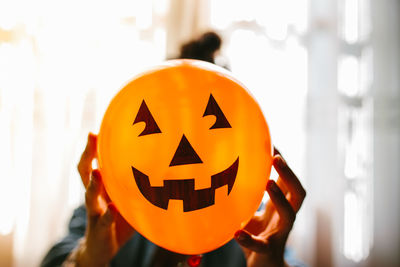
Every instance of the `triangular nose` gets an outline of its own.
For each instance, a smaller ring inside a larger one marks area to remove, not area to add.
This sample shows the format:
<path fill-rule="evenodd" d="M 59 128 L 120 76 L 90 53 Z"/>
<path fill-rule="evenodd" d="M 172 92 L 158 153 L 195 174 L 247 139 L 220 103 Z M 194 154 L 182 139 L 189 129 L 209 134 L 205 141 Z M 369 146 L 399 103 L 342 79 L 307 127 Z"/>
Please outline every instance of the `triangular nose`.
<path fill-rule="evenodd" d="M 189 142 L 185 136 L 186 135 L 183 135 L 177 149 L 173 158 L 169 166 L 183 165 L 188 164 L 203 163 L 202 161 Z"/>

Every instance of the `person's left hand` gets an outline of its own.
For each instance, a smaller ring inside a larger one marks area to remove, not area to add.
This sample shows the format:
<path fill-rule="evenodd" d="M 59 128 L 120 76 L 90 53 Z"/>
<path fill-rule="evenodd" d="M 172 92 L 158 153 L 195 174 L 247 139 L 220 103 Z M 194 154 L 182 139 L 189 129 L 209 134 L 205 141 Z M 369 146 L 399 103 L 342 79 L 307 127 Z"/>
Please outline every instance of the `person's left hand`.
<path fill-rule="evenodd" d="M 87 267 L 94 266 L 107 266 L 111 259 L 117 254 L 120 249 L 135 233 L 135 229 L 124 219 L 110 199 L 104 187 L 100 170 L 92 170 L 92 163 L 97 157 L 97 136 L 90 132 L 86 147 L 81 157 L 78 167 L 82 182 L 86 189 L 85 198 L 85 204 L 87 215 L 87 227 L 84 236 L 70 255 L 70 259 L 73 259 L 76 266 L 83 266 Z"/>
<path fill-rule="evenodd" d="M 263 266 L 261 267 L 276 266 L 287 266 L 283 257 L 287 239 L 295 220 L 297 211 L 299 210 L 306 195 L 306 192 L 296 176 L 276 150 L 276 154 L 273 159 L 273 165 L 279 175 L 277 183 L 272 180 L 268 181 L 266 189 L 270 197 L 264 210 L 256 213 L 243 230 L 240 230 L 235 233 L 235 238 L 242 248 L 244 252 L 247 262 L 247 266 L 254 267 Z"/>

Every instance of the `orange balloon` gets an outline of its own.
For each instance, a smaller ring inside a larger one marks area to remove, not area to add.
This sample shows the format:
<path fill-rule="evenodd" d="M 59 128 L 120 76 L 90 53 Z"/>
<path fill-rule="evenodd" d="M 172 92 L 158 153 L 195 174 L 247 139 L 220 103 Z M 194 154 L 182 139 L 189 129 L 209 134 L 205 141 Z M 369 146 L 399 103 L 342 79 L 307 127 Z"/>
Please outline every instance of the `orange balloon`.
<path fill-rule="evenodd" d="M 271 170 L 272 160 L 272 149 L 268 127 L 259 106 L 243 86 L 226 70 L 209 63 L 193 60 L 173 60 L 140 75 L 127 84 L 112 100 L 103 118 L 98 139 L 98 149 L 99 165 L 106 191 L 122 215 L 135 229 L 152 242 L 168 250 L 184 254 L 200 254 L 216 249 L 232 239 L 235 232 L 244 227 L 257 209 L 262 199 Z"/>

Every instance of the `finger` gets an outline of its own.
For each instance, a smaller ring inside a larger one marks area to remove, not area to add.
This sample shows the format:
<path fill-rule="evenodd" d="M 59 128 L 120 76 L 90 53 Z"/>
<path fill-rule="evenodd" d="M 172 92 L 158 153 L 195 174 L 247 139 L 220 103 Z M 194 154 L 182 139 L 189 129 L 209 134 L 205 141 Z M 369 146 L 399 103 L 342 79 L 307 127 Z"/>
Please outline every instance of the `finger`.
<path fill-rule="evenodd" d="M 274 157 L 273 164 L 280 177 L 284 183 L 286 187 L 290 193 L 290 203 L 296 212 L 299 210 L 306 195 L 306 192 L 297 177 L 289 167 L 284 159 L 279 155 Z"/>
<path fill-rule="evenodd" d="M 262 212 L 261 215 L 264 221 L 269 221 L 275 210 L 275 208 L 271 201 L 267 201 L 265 205 L 265 207 Z M 276 182 L 282 192 L 286 197 L 288 193 L 288 191 L 283 181 L 279 176 Z M 267 184 L 266 189 L 267 191 L 267 188 L 268 184 Z"/>
<path fill-rule="evenodd" d="M 284 183 L 280 177 L 278 177 L 277 182 L 278 186 L 281 188 L 282 192 L 286 195 L 286 194 L 288 191 Z M 274 146 L 273 149 L 273 153 L 274 157 L 278 155 L 279 155 L 283 158 L 279 150 Z"/>
<path fill-rule="evenodd" d="M 118 212 L 113 204 L 114 203 L 109 203 L 107 207 L 106 212 L 100 217 L 99 222 L 100 227 L 105 228 L 109 228 L 111 225 L 115 220 L 116 215 Z"/>
<path fill-rule="evenodd" d="M 270 221 L 274 215 L 276 210 L 274 206 L 274 205 L 270 199 L 269 201 L 267 201 L 265 208 L 261 216 L 262 219 L 265 224 L 263 231 L 265 230 L 265 227 Z"/>
<path fill-rule="evenodd" d="M 273 180 L 269 180 L 267 186 L 267 191 L 274 206 L 280 217 L 279 222 L 280 228 L 285 232 L 289 232 L 291 229 L 295 220 L 296 216 L 296 214 L 292 207 L 288 201 L 285 196 L 274 181 Z"/>
<path fill-rule="evenodd" d="M 116 211 L 111 203 L 109 203 L 106 208 L 104 213 L 100 216 L 99 216 L 97 220 L 94 221 L 94 224 L 88 225 L 94 228 L 91 228 L 92 229 L 96 229 L 91 231 L 98 243 L 101 243 L 109 245 L 115 245 L 113 244 L 114 234 L 114 226 Z"/>
<path fill-rule="evenodd" d="M 250 250 L 254 251 L 258 253 L 262 253 L 266 251 L 267 249 L 267 244 L 265 240 L 264 239 L 257 236 L 252 235 L 247 232 L 243 230 L 240 230 L 236 232 L 234 236 L 237 242 L 242 246 Z"/>
<path fill-rule="evenodd" d="M 289 191 L 288 190 L 284 182 L 281 177 L 278 177 L 277 182 L 276 182 L 279 187 L 285 196 L 286 196 Z"/>
<path fill-rule="evenodd" d="M 78 171 L 81 177 L 83 183 L 86 189 L 90 178 L 90 174 L 92 170 L 92 162 L 95 157 L 97 157 L 97 137 L 94 133 L 89 133 L 87 141 L 87 144 L 81 156 L 80 160 L 78 164 Z"/>
<path fill-rule="evenodd" d="M 267 201 L 263 210 L 259 213 L 262 218 L 263 221 L 268 222 L 271 218 L 274 213 L 275 209 L 275 208 L 271 201 Z M 288 192 L 288 191 L 282 180 L 283 179 L 278 178 L 277 183 L 279 187 L 285 196 L 287 196 Z M 266 185 L 266 189 L 267 191 L 267 187 Z"/>
<path fill-rule="evenodd" d="M 103 212 L 103 210 L 99 202 L 99 197 L 103 188 L 103 184 L 102 184 L 100 172 L 98 170 L 94 170 L 92 173 L 89 184 L 86 191 L 85 198 L 87 213 L 89 218 L 94 217 L 100 216 Z"/>
<path fill-rule="evenodd" d="M 273 149 L 273 154 L 274 156 L 279 155 L 281 155 L 280 151 L 274 146 Z"/>
<path fill-rule="evenodd" d="M 88 141 L 87 145 L 88 149 L 87 151 L 89 154 L 89 156 L 96 157 L 97 155 L 97 135 L 93 133 L 89 132 L 88 137 Z"/>

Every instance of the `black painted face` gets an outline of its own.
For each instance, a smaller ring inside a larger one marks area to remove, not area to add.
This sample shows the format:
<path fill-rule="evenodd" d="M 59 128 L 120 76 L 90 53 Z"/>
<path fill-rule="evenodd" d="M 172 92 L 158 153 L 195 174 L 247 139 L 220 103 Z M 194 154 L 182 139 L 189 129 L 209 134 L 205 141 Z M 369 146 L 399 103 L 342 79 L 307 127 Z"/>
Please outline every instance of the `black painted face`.
<path fill-rule="evenodd" d="M 151 186 L 148 176 L 131 165 L 132 172 L 137 185 L 140 191 L 145 198 L 154 205 L 163 209 L 167 210 L 170 199 L 175 199 L 182 200 L 184 212 L 192 211 L 208 207 L 215 204 L 215 190 L 221 186 L 228 185 L 228 196 L 233 188 L 237 173 L 239 162 L 239 156 L 231 165 L 224 170 L 211 176 L 211 188 L 194 190 L 195 179 L 173 180 L 164 180 L 164 186 L 161 187 Z M 202 164 L 203 162 L 192 146 L 184 134 L 171 161 L 169 166 L 172 167 L 179 165 L 194 164 Z M 143 100 L 133 124 L 140 122 L 145 122 L 146 126 L 139 136 L 142 136 L 151 134 L 162 133 L 155 120 L 148 108 L 144 100 Z M 211 94 L 203 116 L 203 117 L 211 115 L 216 116 L 216 121 L 209 129 L 231 128 L 231 126 L 214 98 Z"/>

